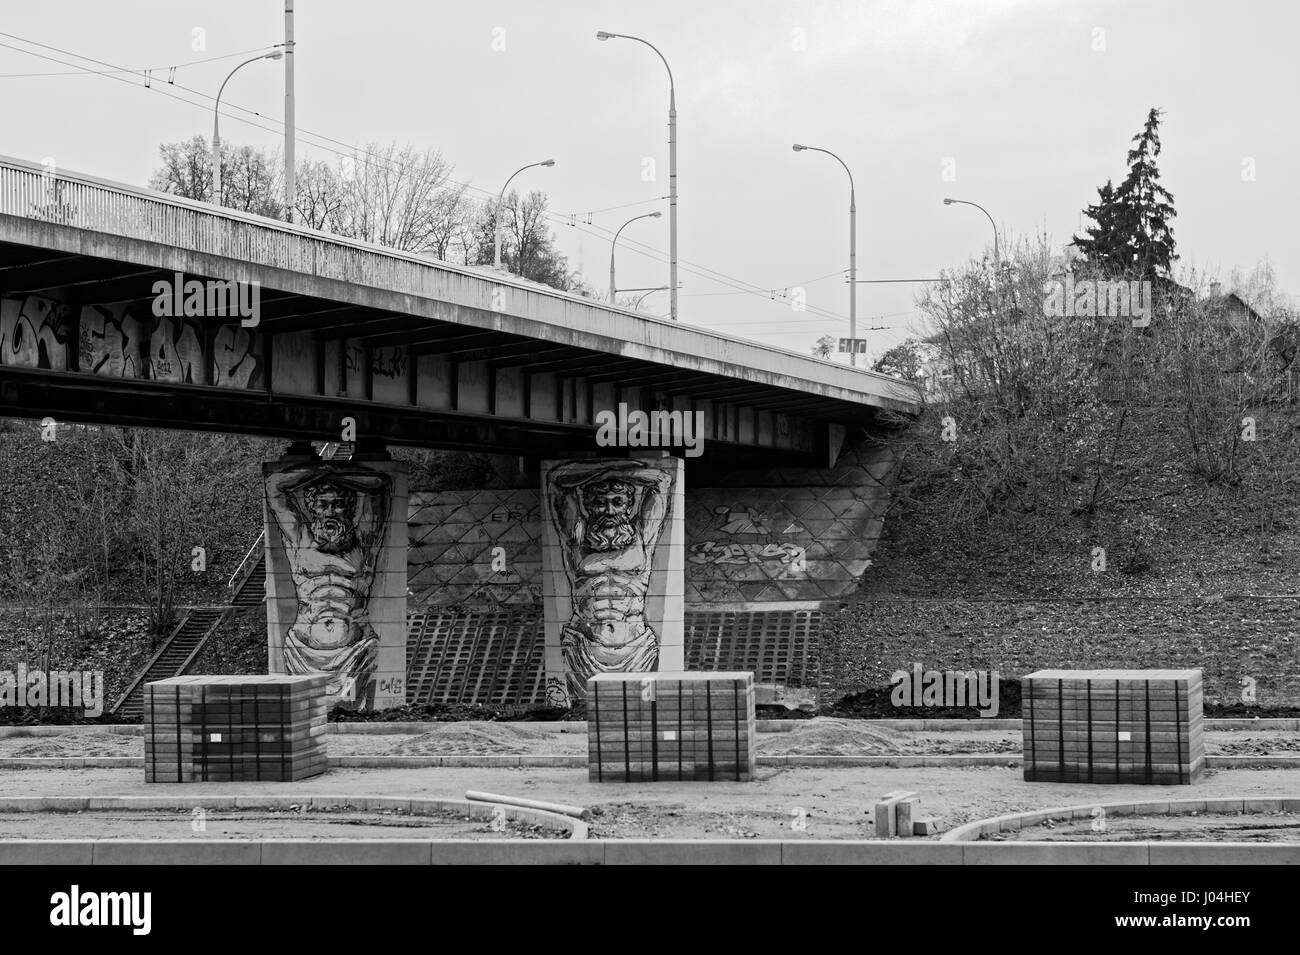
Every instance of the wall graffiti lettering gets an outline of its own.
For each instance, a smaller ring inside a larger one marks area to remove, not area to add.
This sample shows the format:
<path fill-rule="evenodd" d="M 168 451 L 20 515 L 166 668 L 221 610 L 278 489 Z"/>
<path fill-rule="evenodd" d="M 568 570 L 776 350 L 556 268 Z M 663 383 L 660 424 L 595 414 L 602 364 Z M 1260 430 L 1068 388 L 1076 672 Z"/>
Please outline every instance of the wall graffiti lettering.
<path fill-rule="evenodd" d="M 545 698 L 547 706 L 568 709 L 571 704 L 570 698 L 563 681 L 557 677 L 552 677 L 547 680 L 545 692 Z"/>
<path fill-rule="evenodd" d="M 407 356 L 402 348 L 379 348 L 372 349 L 370 368 L 372 376 L 390 379 L 398 379 L 405 375 L 408 367 Z M 344 367 L 347 372 L 360 372 L 364 369 L 365 353 L 363 348 L 355 346 L 346 346 L 344 350 Z"/>
<path fill-rule="evenodd" d="M 205 384 L 205 331 L 200 321 L 190 318 L 139 316 L 124 308 L 92 305 L 81 310 L 79 337 L 79 370 L 109 377 L 136 378 L 192 384 Z M 212 385 L 233 388 L 255 388 L 261 386 L 261 366 L 254 332 L 238 325 L 221 325 L 212 337 Z"/>
<path fill-rule="evenodd" d="M 67 370 L 67 351 L 70 321 L 70 309 L 61 303 L 43 296 L 28 295 L 22 298 L 7 297 L 0 301 L 0 364 L 57 370 Z"/>
<path fill-rule="evenodd" d="M 745 565 L 774 560 L 789 565 L 793 571 L 806 571 L 806 553 L 803 547 L 791 543 L 769 544 L 752 543 L 748 544 L 724 543 L 705 540 L 691 545 L 688 561 L 695 564 L 730 565 Z"/>
<path fill-rule="evenodd" d="M 149 354 L 150 379 L 186 383 L 203 383 L 203 358 L 201 342 L 201 328 L 192 323 L 166 317 L 157 320 L 150 337 Z"/>

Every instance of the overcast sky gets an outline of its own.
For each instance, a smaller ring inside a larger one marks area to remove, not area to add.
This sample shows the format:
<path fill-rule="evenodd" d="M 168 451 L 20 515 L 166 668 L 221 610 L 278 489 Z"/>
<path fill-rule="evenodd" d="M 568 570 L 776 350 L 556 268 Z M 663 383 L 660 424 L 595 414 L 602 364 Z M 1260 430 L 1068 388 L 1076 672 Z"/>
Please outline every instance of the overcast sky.
<path fill-rule="evenodd" d="M 444 2 L 297 0 L 296 71 L 299 158 L 335 159 L 308 132 L 352 144 L 394 140 L 442 149 L 459 178 L 493 194 L 518 166 L 553 156 L 558 165 L 521 174 L 515 185 L 546 190 L 557 215 L 579 214 L 578 225 L 554 224 L 562 250 L 602 294 L 608 285 L 609 234 L 631 216 L 661 208 L 665 216 L 634 223 L 624 234 L 667 257 L 666 71 L 650 49 L 627 40 L 596 41 L 596 30 L 638 35 L 657 45 L 672 66 L 678 90 L 681 289 L 681 320 L 806 352 L 822 334 L 847 335 L 848 183 L 831 157 L 790 149 L 795 141 L 831 149 L 848 163 L 857 182 L 859 278 L 925 278 L 980 255 L 993 230 L 978 209 L 941 205 L 945 194 L 981 203 L 994 216 L 1005 240 L 1045 231 L 1058 247 L 1082 227 L 1080 212 L 1107 178 L 1123 179 L 1126 149 L 1153 105 L 1165 109 L 1159 166 L 1179 212 L 1173 227 L 1182 264 L 1221 273 L 1271 260 L 1285 293 L 1300 295 L 1300 181 L 1300 58 L 1296 54 L 1299 7 L 1293 0 L 996 1 L 899 3 L 750 0 L 531 0 Z M 14 76 L 70 68 L 0 46 L 0 152 L 142 186 L 157 164 L 159 143 L 211 132 L 211 110 L 165 97 L 167 67 L 282 42 L 283 0 L 48 2 L 6 5 L 0 43 L 35 50 L 14 36 L 127 68 L 157 67 L 151 88 L 94 75 Z M 864 285 L 858 295 L 859 327 L 893 326 L 868 335 L 876 353 L 908 334 L 918 285 Z M 222 103 L 259 111 L 270 128 L 283 116 L 283 65 L 268 61 L 245 67 L 229 84 Z M 620 242 L 619 287 L 664 285 L 668 267 Z M 237 58 L 177 69 L 177 82 L 212 96 Z M 283 135 L 223 118 L 222 137 L 278 149 Z M 738 288 L 806 288 L 809 312 Z M 654 157 L 657 181 L 643 180 L 644 157 Z M 194 30 L 203 29 L 206 50 L 194 51 Z M 666 315 L 667 294 L 649 298 Z M 45 55 L 87 65 L 48 48 Z"/>

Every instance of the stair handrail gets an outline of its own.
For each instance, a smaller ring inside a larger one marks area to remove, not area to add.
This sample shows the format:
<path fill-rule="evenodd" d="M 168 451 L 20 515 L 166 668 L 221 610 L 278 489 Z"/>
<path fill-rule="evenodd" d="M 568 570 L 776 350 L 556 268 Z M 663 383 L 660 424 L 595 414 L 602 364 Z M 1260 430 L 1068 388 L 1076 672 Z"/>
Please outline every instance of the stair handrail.
<path fill-rule="evenodd" d="M 143 681 L 150 670 L 188 621 L 195 610 L 191 610 L 181 617 L 176 626 L 167 638 L 158 647 L 123 694 L 117 700 L 109 712 L 115 714 Z"/>
<path fill-rule="evenodd" d="M 223 609 L 219 616 L 211 623 L 195 644 L 194 648 L 177 669 L 177 676 L 185 675 L 205 648 L 208 641 L 214 634 L 217 628 L 227 621 L 235 610 L 232 606 Z"/>
<path fill-rule="evenodd" d="M 265 535 L 265 529 L 263 529 L 245 555 L 230 578 L 227 585 L 229 592 L 233 597 L 251 574 L 256 565 L 256 560 L 250 561 L 255 553 L 259 552 L 262 548 Z"/>

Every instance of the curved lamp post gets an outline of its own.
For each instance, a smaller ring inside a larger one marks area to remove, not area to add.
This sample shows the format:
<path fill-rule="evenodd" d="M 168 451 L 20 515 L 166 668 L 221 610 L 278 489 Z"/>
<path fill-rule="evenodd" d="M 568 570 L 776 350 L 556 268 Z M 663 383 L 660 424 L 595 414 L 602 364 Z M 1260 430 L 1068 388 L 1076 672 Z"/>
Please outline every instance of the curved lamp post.
<path fill-rule="evenodd" d="M 838 161 L 847 173 L 850 181 L 850 274 L 849 278 L 850 290 L 850 339 L 856 339 L 856 210 L 855 189 L 851 171 L 847 165 L 839 156 L 825 149 L 797 144 L 793 144 L 793 151 L 815 151 L 825 153 Z M 851 366 L 856 364 L 856 352 L 850 349 L 849 356 Z"/>
<path fill-rule="evenodd" d="M 678 229 L 677 220 L 677 187 L 675 86 L 671 69 L 666 59 L 657 47 L 642 38 L 603 31 L 598 31 L 596 35 L 598 40 L 617 38 L 629 39 L 643 44 L 651 48 L 659 57 L 667 70 L 670 84 L 670 99 L 668 119 L 669 133 L 669 204 L 670 226 L 670 276 L 669 283 L 671 320 L 678 321 L 678 267 L 677 244 Z"/>
<path fill-rule="evenodd" d="M 999 244 L 999 240 L 997 227 L 992 217 L 983 207 L 976 203 L 970 201 L 951 198 L 943 198 L 944 205 L 963 204 L 975 207 L 981 211 L 988 219 L 993 229 L 994 243 L 994 270 L 995 278 L 1000 267 Z"/>
<path fill-rule="evenodd" d="M 278 49 L 269 53 L 257 56 L 243 62 L 232 69 L 221 85 L 214 104 L 214 130 L 212 142 L 212 162 L 213 200 L 218 206 L 222 205 L 222 194 L 219 123 L 219 111 L 220 101 L 226 85 L 236 72 L 244 66 L 263 59 L 278 60 L 284 56 L 283 51 Z"/>
<path fill-rule="evenodd" d="M 609 290 L 608 300 L 612 305 L 615 301 L 615 250 L 618 239 L 624 229 L 633 222 L 646 218 L 660 218 L 663 213 L 656 211 L 651 213 L 640 215 L 627 220 L 616 232 L 611 244 Z"/>
<path fill-rule="evenodd" d="M 494 215 L 494 266 L 499 269 L 502 263 L 501 250 L 500 213 L 505 192 L 513 178 L 527 169 L 537 167 L 550 167 L 555 165 L 555 159 L 550 159 L 529 164 L 519 169 L 508 178 L 499 195 Z"/>

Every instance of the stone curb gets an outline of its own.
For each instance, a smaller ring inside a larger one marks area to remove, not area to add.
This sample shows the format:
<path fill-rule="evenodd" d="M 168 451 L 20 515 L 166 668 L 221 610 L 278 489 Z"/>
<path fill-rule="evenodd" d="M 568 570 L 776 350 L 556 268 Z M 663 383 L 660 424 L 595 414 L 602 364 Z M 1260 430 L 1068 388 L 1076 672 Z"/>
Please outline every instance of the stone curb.
<path fill-rule="evenodd" d="M 358 865 L 383 864 L 730 864 L 823 865 L 846 864 L 935 864 L 958 865 L 1001 864 L 1128 864 L 1133 865 L 1300 864 L 1300 844 L 1216 843 L 1203 842 L 1071 843 L 1050 842 L 986 843 L 922 841 L 624 840 L 195 840 L 0 840 L 0 864 L 335 864 Z"/>
<path fill-rule="evenodd" d="M 1035 826 L 1049 819 L 1062 821 L 1090 818 L 1097 809 L 1104 810 L 1106 815 L 1168 815 L 1211 812 L 1259 813 L 1272 812 L 1300 812 L 1300 797 L 1230 797 L 1170 799 L 1108 803 L 1102 802 L 1003 815 L 970 822 L 952 829 L 941 837 L 940 842 L 974 842 L 983 836 Z M 1106 843 L 1112 845 L 1134 845 L 1138 843 Z M 1048 843 L 1054 845 L 1079 843 Z"/>
<path fill-rule="evenodd" d="M 895 755 L 787 755 L 757 756 L 759 767 L 846 768 L 864 767 L 891 768 L 935 768 L 994 767 L 1019 768 L 1022 763 L 1021 753 L 997 754 Z M 419 756 L 348 756 L 330 757 L 329 769 L 516 768 L 586 768 L 588 757 L 580 754 L 536 755 L 449 755 Z M 144 757 L 2 757 L 0 769 L 89 769 L 93 768 L 144 769 Z M 1206 756 L 1206 768 L 1228 770 L 1257 769 L 1300 769 L 1300 756 Z"/>

